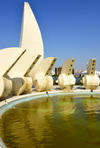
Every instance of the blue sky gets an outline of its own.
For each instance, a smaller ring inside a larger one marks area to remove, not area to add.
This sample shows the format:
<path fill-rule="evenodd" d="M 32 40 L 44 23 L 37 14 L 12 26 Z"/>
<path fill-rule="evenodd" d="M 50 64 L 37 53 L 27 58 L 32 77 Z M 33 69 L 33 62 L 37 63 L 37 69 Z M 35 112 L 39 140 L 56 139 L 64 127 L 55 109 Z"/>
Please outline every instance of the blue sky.
<path fill-rule="evenodd" d="M 86 68 L 86 64 L 89 59 L 92 58 L 96 58 L 97 60 L 97 70 L 100 70 L 100 0 L 27 0 L 29 3 L 34 13 L 40 28 L 42 34 L 44 46 L 45 57 L 51 57 L 49 56 L 58 57 L 58 59 L 55 66 L 61 66 L 67 58 L 75 58 L 76 60 L 75 65 L 75 69 L 77 70 L 81 70 Z M 23 10 L 24 0 L 0 0 L 0 49 L 2 49 L 8 47 L 14 47 L 19 46 L 19 43 L 21 26 Z"/>

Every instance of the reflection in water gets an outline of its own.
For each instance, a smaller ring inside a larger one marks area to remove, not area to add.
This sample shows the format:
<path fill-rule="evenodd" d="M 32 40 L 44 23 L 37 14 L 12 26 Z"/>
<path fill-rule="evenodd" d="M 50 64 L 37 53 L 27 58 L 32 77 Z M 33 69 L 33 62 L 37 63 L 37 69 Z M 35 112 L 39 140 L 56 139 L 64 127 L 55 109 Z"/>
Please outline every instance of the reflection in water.
<path fill-rule="evenodd" d="M 0 121 L 0 136 L 9 148 L 60 148 L 64 147 L 73 148 L 77 147 L 80 148 L 99 148 L 100 146 L 100 98 L 89 97 L 87 98 L 76 98 L 65 96 L 61 96 L 57 97 L 58 96 L 54 97 L 43 98 L 22 103 L 18 105 L 17 105 L 5 113 Z"/>
<path fill-rule="evenodd" d="M 59 99 L 58 103 L 58 107 L 61 112 L 62 116 L 66 116 L 65 117 L 70 115 L 73 114 L 74 114 L 75 110 L 75 103 L 73 99 L 74 98 L 67 96 L 69 97 L 64 96 L 64 97 Z"/>
<path fill-rule="evenodd" d="M 100 112 L 100 100 L 97 98 L 89 97 L 91 98 L 87 97 L 89 98 L 85 98 L 84 101 L 84 108 L 87 114 L 99 114 Z"/>
<path fill-rule="evenodd" d="M 48 118 L 49 115 L 52 114 L 53 110 L 52 104 L 50 100 L 46 99 L 48 100 L 37 102 L 35 102 L 33 106 L 34 110 L 34 117 L 31 111 L 29 115 L 28 113 L 28 122 L 30 126 L 32 122 L 32 127 L 34 131 L 34 136 L 37 142 L 36 141 L 36 145 L 40 144 L 41 142 L 41 146 L 44 146 L 44 139 L 47 137 L 45 137 L 47 133 L 45 132 L 48 132 L 49 140 L 50 143 L 52 143 L 52 131 L 50 127 L 49 121 Z M 50 134 L 51 136 L 49 136 Z M 35 141 L 34 142 L 35 144 Z"/>
<path fill-rule="evenodd" d="M 86 143 L 93 144 L 100 147 L 100 98 L 92 97 L 88 98 L 90 97 L 86 98 L 85 97 L 83 103 L 85 114 L 88 116 L 86 117 L 90 119 L 89 120 L 88 124 L 86 128 L 87 132 L 87 137 L 86 141 L 85 139 Z"/>

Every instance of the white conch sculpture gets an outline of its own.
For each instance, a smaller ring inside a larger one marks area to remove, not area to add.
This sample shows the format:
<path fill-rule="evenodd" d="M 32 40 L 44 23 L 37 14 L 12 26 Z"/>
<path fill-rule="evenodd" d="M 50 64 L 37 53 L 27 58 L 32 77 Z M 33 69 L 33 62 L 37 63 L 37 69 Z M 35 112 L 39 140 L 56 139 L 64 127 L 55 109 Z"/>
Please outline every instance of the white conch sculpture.
<path fill-rule="evenodd" d="M 23 17 L 21 30 L 20 43 L 20 47 L 26 49 L 30 51 L 34 54 L 41 55 L 40 59 L 38 60 L 33 69 L 31 69 L 30 74 L 30 75 L 33 79 L 33 74 L 36 70 L 36 68 L 41 61 L 43 60 L 44 56 L 44 51 L 42 38 L 40 30 L 37 22 L 30 6 L 26 1 L 24 4 L 24 8 Z"/>
<path fill-rule="evenodd" d="M 85 75 L 82 79 L 83 84 L 86 89 L 94 90 L 97 89 L 98 85 L 99 87 L 100 80 L 97 74 L 95 74 L 96 66 L 96 59 L 92 58 L 94 59 L 90 59 L 88 64 L 87 67 L 87 75 Z"/>
<path fill-rule="evenodd" d="M 22 56 L 12 68 L 8 73 L 8 76 L 12 79 L 12 83 L 13 85 L 12 90 L 13 94 L 20 95 L 20 94 L 29 92 L 31 90 L 32 84 L 33 84 L 32 79 L 29 75 L 29 73 L 36 63 L 40 57 L 40 55 L 35 55 L 32 53 L 28 51 L 26 51 Z"/>
<path fill-rule="evenodd" d="M 4 97 L 9 95 L 11 91 L 11 89 L 13 93 L 17 95 L 24 93 L 26 93 L 31 90 L 32 84 L 32 78 L 35 78 L 36 89 L 39 91 L 48 90 L 50 90 L 53 84 L 53 81 L 50 75 L 51 70 L 56 60 L 56 58 L 49 58 L 43 59 L 44 57 L 44 52 L 42 39 L 39 27 L 32 11 L 28 3 L 25 2 L 24 9 L 23 19 L 22 26 L 21 38 L 20 42 L 20 46 L 21 48 L 10 48 L 3 50 L 0 51 L 0 59 L 2 63 L 0 63 L 1 67 L 0 74 L 0 88 L 1 86 L 0 93 L 0 97 Z M 5 59 L 9 62 L 6 62 L 5 64 Z M 42 86 L 41 83 L 41 82 L 43 82 Z"/>
<path fill-rule="evenodd" d="M 52 68 L 53 67 L 57 59 L 58 58 L 50 57 L 48 58 L 43 59 L 41 63 L 37 66 L 36 72 L 34 73 L 33 82 L 34 85 L 36 90 L 39 91 L 46 91 L 51 90 L 51 89 L 53 85 L 53 80 L 51 76 L 50 77 Z"/>
<path fill-rule="evenodd" d="M 14 47 L 12 48 L 7 48 L 0 50 L 0 62 L 1 60 L 0 64 L 0 68 L 1 66 L 0 71 L 0 98 L 5 97 L 9 95 L 12 89 L 12 80 L 7 77 L 7 75 L 9 71 L 13 66 L 19 59 L 24 53 L 25 51 L 24 49 L 18 50 L 20 48 L 16 48 Z"/>
<path fill-rule="evenodd" d="M 67 90 L 72 89 L 75 84 L 76 81 L 73 74 L 72 73 L 73 68 L 75 60 L 76 59 L 67 59 L 64 63 L 62 67 L 61 73 L 58 78 L 58 83 L 61 88 L 62 89 L 66 89 Z"/>
<path fill-rule="evenodd" d="M 21 35 L 20 42 L 20 47 L 24 48 L 30 51 L 34 54 L 38 54 L 41 55 L 40 59 L 38 61 L 35 65 L 31 70 L 29 74 L 32 78 L 34 83 L 33 83 L 37 91 L 39 91 L 50 90 L 53 84 L 53 81 L 51 76 L 50 75 L 51 70 L 54 65 L 56 58 L 51 57 L 49 58 L 44 59 L 44 51 L 42 38 L 40 30 L 38 24 L 32 11 L 28 3 L 26 1 L 24 4 L 23 20 L 22 23 Z M 49 73 L 48 71 L 49 69 Z"/>

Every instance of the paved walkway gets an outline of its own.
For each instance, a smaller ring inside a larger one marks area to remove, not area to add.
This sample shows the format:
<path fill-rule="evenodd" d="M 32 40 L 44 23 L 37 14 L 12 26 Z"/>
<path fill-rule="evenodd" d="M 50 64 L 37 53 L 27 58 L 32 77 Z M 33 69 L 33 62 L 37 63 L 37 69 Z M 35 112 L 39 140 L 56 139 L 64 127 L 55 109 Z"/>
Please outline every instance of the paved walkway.
<path fill-rule="evenodd" d="M 0 109 L 3 105 L 4 106 L 10 103 L 10 102 L 14 102 L 16 100 L 23 99 L 21 98 L 26 98 L 34 96 L 46 94 L 46 92 L 36 92 L 34 88 L 32 88 L 31 92 L 28 94 L 26 94 L 18 96 L 10 96 L 5 99 L 0 101 Z M 74 94 L 74 92 L 77 93 L 75 92 L 79 93 L 77 92 L 82 93 L 84 93 L 82 92 L 86 93 L 90 92 L 91 94 L 91 90 L 84 90 L 86 89 L 82 86 L 77 86 L 75 85 L 73 90 L 69 91 L 63 90 L 62 91 L 58 85 L 54 85 L 51 91 L 49 91 L 49 94 L 64 93 L 70 93 Z M 93 91 L 94 92 L 100 92 L 100 87 L 99 85 L 98 89 Z"/>

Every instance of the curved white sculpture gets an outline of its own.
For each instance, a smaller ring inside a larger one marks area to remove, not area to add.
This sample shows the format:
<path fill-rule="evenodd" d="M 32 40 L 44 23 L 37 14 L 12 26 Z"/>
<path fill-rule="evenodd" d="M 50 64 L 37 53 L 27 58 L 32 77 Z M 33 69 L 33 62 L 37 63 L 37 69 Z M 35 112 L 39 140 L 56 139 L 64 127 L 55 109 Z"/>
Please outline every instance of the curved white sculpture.
<path fill-rule="evenodd" d="M 51 58 L 42 59 L 44 58 L 44 51 L 42 38 L 40 30 L 38 24 L 32 11 L 28 3 L 25 2 L 24 5 L 24 11 L 23 16 L 22 29 L 21 34 L 20 47 L 24 48 L 30 51 L 35 54 L 40 54 L 41 56 L 41 57 L 36 64 L 33 69 L 32 68 L 29 74 L 32 78 L 34 82 L 34 85 L 37 91 L 39 91 L 50 90 L 53 84 L 53 81 L 51 76 L 49 76 L 49 73 L 47 74 L 48 69 L 50 69 L 50 71 L 54 64 L 53 61 L 56 61 L 56 59 L 51 57 Z M 52 65 L 51 68 L 50 67 L 50 65 Z"/>
<path fill-rule="evenodd" d="M 12 81 L 11 80 L 6 78 L 2 76 L 0 76 L 0 98 L 3 98 L 9 95 L 12 89 Z"/>
<path fill-rule="evenodd" d="M 12 90 L 13 93 L 17 95 L 24 93 L 26 93 L 30 91 L 32 86 L 32 79 L 29 75 L 29 73 L 36 63 L 40 57 L 40 55 L 35 55 L 32 53 L 28 51 L 26 51 L 23 55 L 12 68 L 8 73 L 8 75 L 12 80 L 13 85 Z"/>
<path fill-rule="evenodd" d="M 39 91 L 47 91 L 51 89 L 53 85 L 53 80 L 51 76 L 50 75 L 52 68 L 53 67 L 55 63 L 57 58 L 51 57 L 43 59 L 41 63 L 37 66 L 36 72 L 33 73 L 34 77 L 33 78 L 33 85 L 34 85 L 36 90 Z"/>
<path fill-rule="evenodd" d="M 11 88 L 14 94 L 18 95 L 23 93 L 27 93 L 31 89 L 32 85 L 32 76 L 34 79 L 34 83 L 38 91 L 49 90 L 50 90 L 53 84 L 53 81 L 51 76 L 50 75 L 51 70 L 56 60 L 56 58 L 49 58 L 43 59 L 44 53 L 43 44 L 41 35 L 40 30 L 38 26 L 37 22 L 31 9 L 28 3 L 25 2 L 23 18 L 22 30 L 21 37 L 20 48 L 9 48 L 2 51 L 1 52 L 0 57 L 4 59 L 8 57 L 9 58 L 8 63 L 7 61 L 4 67 L 3 64 L 3 59 L 1 66 L 2 68 L 0 72 L 1 75 L 0 80 L 2 89 L 1 90 L 1 96 L 7 96 L 11 92 Z M 11 57 L 10 53 L 11 53 L 14 52 Z M 20 55 L 17 53 L 19 53 L 19 49 L 20 49 Z M 27 49 L 25 50 L 22 49 Z"/>
<path fill-rule="evenodd" d="M 40 30 L 38 24 L 32 11 L 28 3 L 26 2 L 25 1 L 24 6 L 23 18 L 22 25 L 21 33 L 20 42 L 20 47 L 24 48 L 30 51 L 34 54 L 41 55 L 40 59 L 38 61 L 35 65 L 33 69 L 30 71 L 30 75 L 33 79 L 33 74 L 35 70 L 36 72 L 36 68 L 38 65 L 43 59 L 44 55 L 44 51 L 42 38 Z"/>
<path fill-rule="evenodd" d="M 0 98 L 3 97 L 5 97 L 9 95 L 12 89 L 12 82 L 7 76 L 7 74 L 9 71 L 18 60 L 24 53 L 25 51 L 24 49 L 18 50 L 20 48 L 16 48 L 15 47 L 11 48 L 7 48 L 0 50 L 0 61 L 1 59 L 0 65 L 1 69 L 0 70 Z"/>
<path fill-rule="evenodd" d="M 19 95 L 23 93 L 27 93 L 31 90 L 32 84 L 32 80 L 30 76 L 23 76 L 19 74 L 20 75 L 16 74 L 15 77 L 13 75 L 12 79 L 12 83 L 13 87 L 12 88 L 12 93 L 16 95 Z"/>
<path fill-rule="evenodd" d="M 75 84 L 76 81 L 73 74 L 72 73 L 73 68 L 75 60 L 76 59 L 67 59 L 64 63 L 62 67 L 61 73 L 58 78 L 58 83 L 61 88 L 61 89 L 65 89 L 68 90 L 72 89 Z"/>
<path fill-rule="evenodd" d="M 99 87 L 100 80 L 98 76 L 97 75 L 96 73 L 95 75 L 96 63 L 96 59 L 92 58 L 94 59 L 90 59 L 87 67 L 87 75 L 85 75 L 82 79 L 83 84 L 86 89 L 94 90 L 97 89 L 98 85 Z"/>

